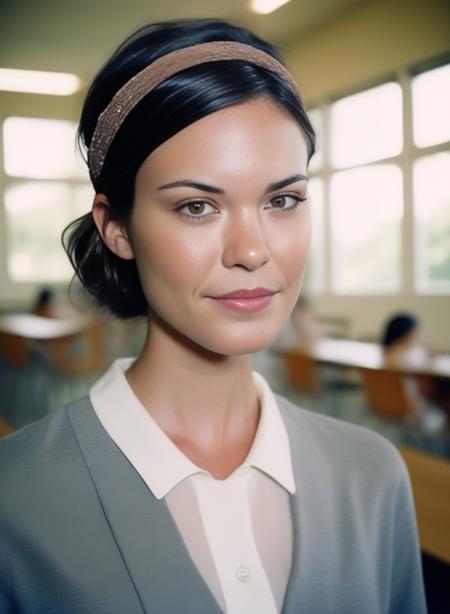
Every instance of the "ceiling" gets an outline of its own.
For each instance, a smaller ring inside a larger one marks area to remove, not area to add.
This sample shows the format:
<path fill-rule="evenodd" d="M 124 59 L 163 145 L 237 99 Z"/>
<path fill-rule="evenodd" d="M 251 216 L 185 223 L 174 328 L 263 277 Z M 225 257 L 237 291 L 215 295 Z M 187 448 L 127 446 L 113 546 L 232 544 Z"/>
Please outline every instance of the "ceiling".
<path fill-rule="evenodd" d="M 0 67 L 72 72 L 89 79 L 120 42 L 138 27 L 150 22 L 183 17 L 221 17 L 237 20 L 268 40 L 281 46 L 287 46 L 291 39 L 327 20 L 331 19 L 351 6 L 368 0 L 293 0 L 269 15 L 256 15 L 247 8 L 248 0 L 165 0 L 158 2 L 151 0 L 0 0 Z"/>

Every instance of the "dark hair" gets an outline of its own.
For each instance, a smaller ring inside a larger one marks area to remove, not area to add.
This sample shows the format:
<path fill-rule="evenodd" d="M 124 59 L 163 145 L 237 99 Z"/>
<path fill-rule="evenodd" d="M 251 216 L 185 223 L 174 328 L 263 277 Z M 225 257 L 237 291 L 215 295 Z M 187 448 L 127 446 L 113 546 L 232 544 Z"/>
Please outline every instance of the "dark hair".
<path fill-rule="evenodd" d="M 386 348 L 409 334 L 417 328 L 419 324 L 418 319 L 409 314 L 397 314 L 389 319 L 385 326 L 381 340 L 382 345 Z"/>
<path fill-rule="evenodd" d="M 242 60 L 228 61 L 201 64 L 179 72 L 163 82 L 145 96 L 129 114 L 112 142 L 100 175 L 93 183 L 96 192 L 105 194 L 108 198 L 111 214 L 126 223 L 131 214 L 134 197 L 135 178 L 139 168 L 152 151 L 188 125 L 217 110 L 260 96 L 268 97 L 287 109 L 303 130 L 307 143 L 309 161 L 315 150 L 315 133 L 304 108 L 287 84 L 275 73 Z M 280 57 L 271 45 L 263 41 L 241 26 L 217 19 L 195 19 L 170 21 L 149 25 L 139 30 L 125 41 L 98 73 L 89 89 L 82 111 L 78 134 L 78 142 L 81 149 L 88 150 L 98 117 L 122 85 L 157 58 L 176 49 L 211 41 L 234 41 L 248 44 L 264 51 L 281 61 Z M 147 315 L 148 303 L 141 286 L 135 261 L 122 259 L 107 248 L 97 230 L 91 212 L 68 225 L 63 234 L 63 244 L 79 279 L 98 304 L 106 307 L 118 317 L 129 318 Z"/>
<path fill-rule="evenodd" d="M 54 293 L 52 289 L 47 287 L 42 287 L 39 291 L 35 301 L 35 308 L 48 305 L 53 299 L 54 297 Z"/>

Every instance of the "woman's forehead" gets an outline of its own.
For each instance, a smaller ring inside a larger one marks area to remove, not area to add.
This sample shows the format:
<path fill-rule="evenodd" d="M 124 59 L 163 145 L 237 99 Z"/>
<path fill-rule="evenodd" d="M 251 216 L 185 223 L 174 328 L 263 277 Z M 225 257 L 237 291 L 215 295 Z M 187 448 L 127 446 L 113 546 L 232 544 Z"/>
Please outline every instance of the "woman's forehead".
<path fill-rule="evenodd" d="M 300 126 L 290 114 L 278 105 L 266 99 L 260 98 L 222 109 L 204 117 L 185 128 L 155 149 L 142 166 L 138 174 L 137 181 L 145 179 L 145 183 L 172 182 L 184 178 L 216 177 L 223 180 L 242 177 L 249 175 L 262 174 L 267 182 L 279 180 L 290 174 L 306 174 L 307 160 L 307 145 Z"/>

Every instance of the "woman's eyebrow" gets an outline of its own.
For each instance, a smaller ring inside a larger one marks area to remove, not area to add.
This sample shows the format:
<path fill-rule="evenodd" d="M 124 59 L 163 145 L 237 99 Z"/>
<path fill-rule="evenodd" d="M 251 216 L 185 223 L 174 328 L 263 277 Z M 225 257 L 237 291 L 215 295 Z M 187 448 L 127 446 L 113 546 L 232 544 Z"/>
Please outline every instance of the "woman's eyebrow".
<path fill-rule="evenodd" d="M 223 189 L 206 184 L 196 181 L 187 179 L 185 180 L 180 180 L 163 185 L 156 188 L 159 190 L 181 187 L 189 187 L 203 191 L 218 194 L 226 194 Z M 297 181 L 307 181 L 308 177 L 302 174 L 297 174 L 276 182 L 269 184 L 266 189 L 266 193 L 278 190 Z"/>
<path fill-rule="evenodd" d="M 298 174 L 289 177 L 283 180 L 269 184 L 266 189 L 266 193 L 278 190 L 291 184 L 300 181 L 308 181 L 308 177 L 302 174 Z"/>
<path fill-rule="evenodd" d="M 225 194 L 224 190 L 210 185 L 195 181 L 186 179 L 187 180 L 180 180 L 166 184 L 162 186 L 158 187 L 158 190 L 180 187 L 190 187 L 204 191 L 219 194 Z"/>

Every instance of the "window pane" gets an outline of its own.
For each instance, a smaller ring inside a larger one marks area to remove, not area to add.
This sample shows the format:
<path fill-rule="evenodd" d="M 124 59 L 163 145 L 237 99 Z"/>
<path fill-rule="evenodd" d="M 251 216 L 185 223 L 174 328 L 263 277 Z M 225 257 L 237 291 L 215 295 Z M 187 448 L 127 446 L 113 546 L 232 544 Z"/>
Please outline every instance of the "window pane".
<path fill-rule="evenodd" d="M 10 278 L 14 281 L 62 281 L 70 278 L 71 268 L 61 244 L 61 232 L 69 220 L 70 188 L 63 183 L 49 182 L 27 182 L 8 188 L 5 192 L 6 218 L 8 243 L 8 271 Z"/>
<path fill-rule="evenodd" d="M 316 146 L 316 152 L 310 162 L 309 167 L 309 171 L 313 172 L 317 171 L 321 169 L 323 165 L 322 138 L 323 121 L 322 120 L 322 112 L 318 109 L 312 109 L 308 111 L 308 115 L 311 121 L 316 132 L 317 137 Z"/>
<path fill-rule="evenodd" d="M 413 114 L 413 126 L 414 140 L 417 146 L 424 147 L 450 140 L 450 64 L 423 73 L 415 77 L 412 82 Z"/>
<path fill-rule="evenodd" d="M 401 262 L 401 225 L 403 212 L 402 174 L 398 166 L 385 164 L 354 169 L 337 173 L 332 177 L 330 189 L 331 229 L 333 242 L 332 259 L 332 288 L 338 293 L 372 293 L 393 292 L 400 288 Z"/>
<path fill-rule="evenodd" d="M 37 178 L 56 178 L 87 177 L 87 172 L 82 161 L 75 154 L 76 125 L 71 122 L 59 120 L 40 119 L 21 117 L 10 117 L 5 120 L 3 127 L 4 137 L 4 163 L 6 173 L 11 176 Z"/>
<path fill-rule="evenodd" d="M 402 119 L 402 95 L 401 88 L 396 82 L 391 82 L 339 100 L 331 106 L 331 161 L 333 166 L 340 168 L 362 164 L 400 154 L 403 146 Z"/>
<path fill-rule="evenodd" d="M 324 243 L 324 197 L 323 180 L 319 178 L 313 178 L 309 180 L 308 189 L 310 199 L 312 232 L 310 254 L 304 284 L 307 293 L 317 294 L 324 291 L 324 251 L 323 247 Z"/>
<path fill-rule="evenodd" d="M 94 190 L 91 184 L 87 184 L 74 188 L 74 195 L 73 220 L 87 213 L 91 210 L 92 205 L 95 194 Z"/>
<path fill-rule="evenodd" d="M 450 198 L 448 178 L 450 177 L 450 154 L 445 152 L 417 160 L 414 165 L 414 200 L 415 222 L 416 274 L 416 281 L 418 289 L 423 292 L 450 292 Z"/>

